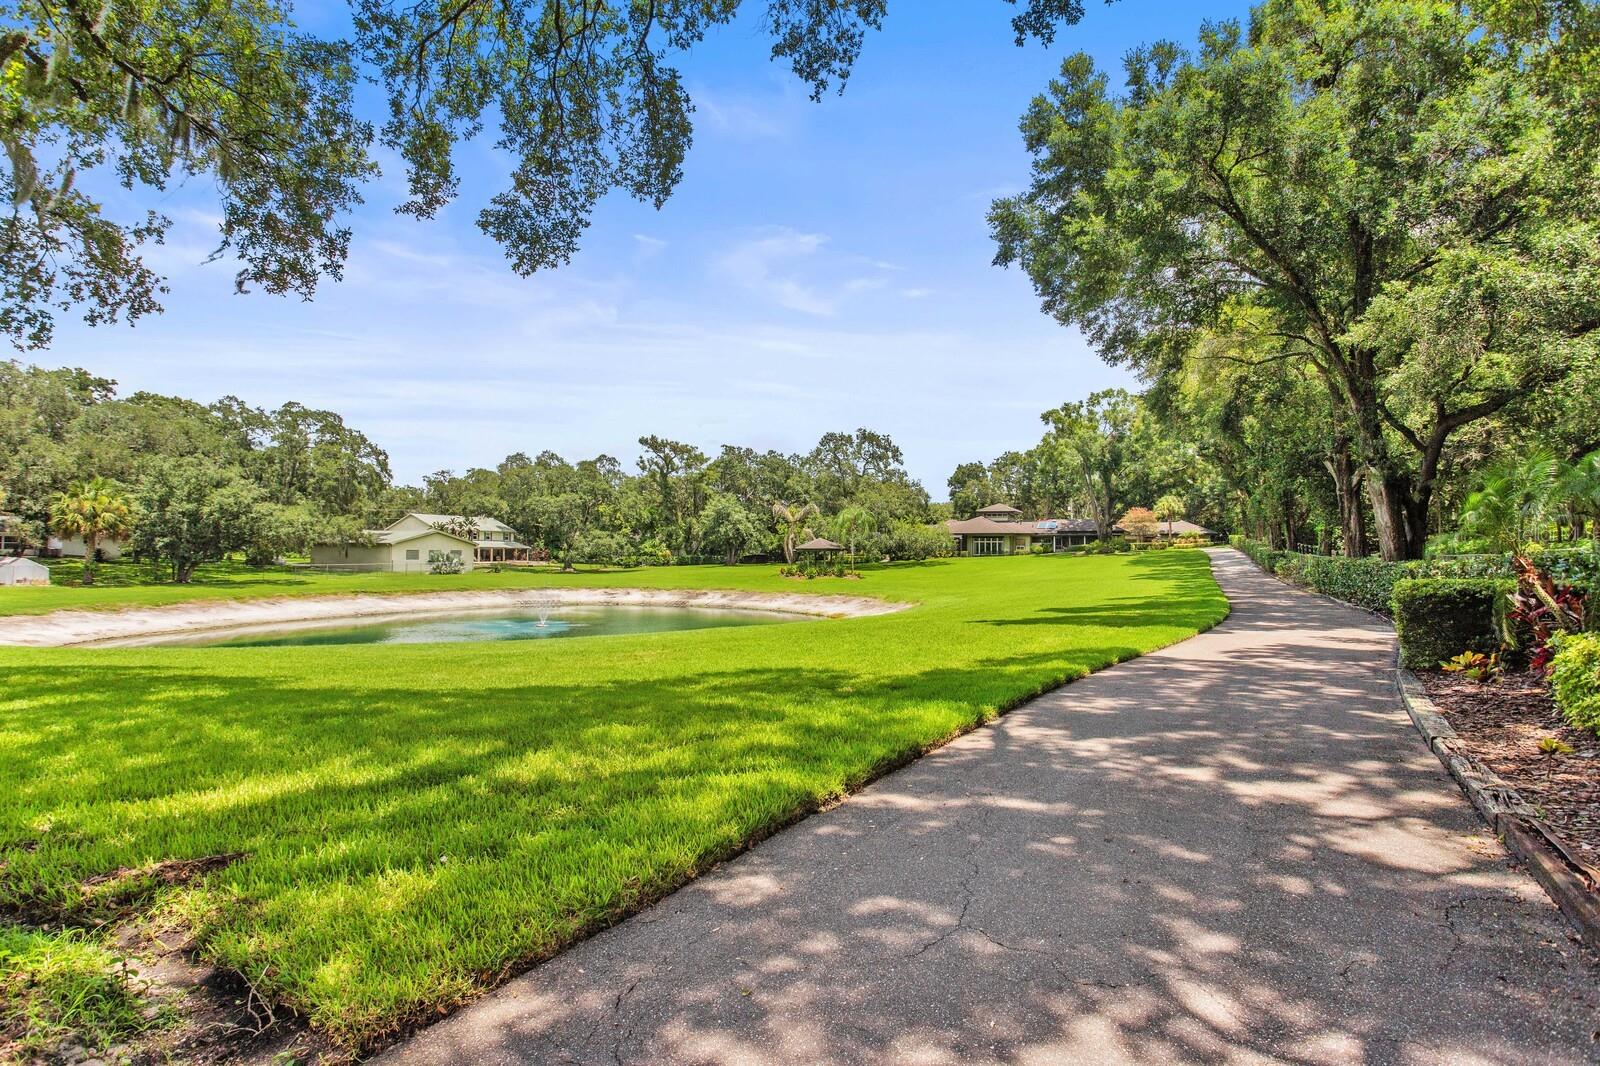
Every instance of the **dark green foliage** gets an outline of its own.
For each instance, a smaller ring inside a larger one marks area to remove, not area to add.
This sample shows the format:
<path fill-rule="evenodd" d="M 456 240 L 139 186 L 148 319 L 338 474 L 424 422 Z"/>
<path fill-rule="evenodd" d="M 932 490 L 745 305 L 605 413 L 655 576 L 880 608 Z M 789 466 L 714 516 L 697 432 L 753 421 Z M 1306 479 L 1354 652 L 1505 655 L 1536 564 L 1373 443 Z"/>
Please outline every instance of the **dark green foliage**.
<path fill-rule="evenodd" d="M 1506 663 L 1519 669 L 1524 668 L 1537 643 L 1532 625 L 1517 610 L 1513 597 L 1508 594 L 1497 597 L 1493 606 L 1493 627 L 1502 647 L 1502 658 Z"/>
<path fill-rule="evenodd" d="M 1600 732 L 1600 634 L 1559 637 L 1557 652 L 1551 664 L 1552 690 L 1557 704 L 1568 723 L 1575 727 Z"/>
<path fill-rule="evenodd" d="M 1500 578 L 1510 575 L 1508 560 L 1497 556 L 1390 563 L 1375 557 L 1322 556 L 1281 550 L 1234 535 L 1229 543 L 1269 572 L 1317 592 L 1379 614 L 1389 615 L 1396 583 L 1409 578 Z"/>
<path fill-rule="evenodd" d="M 1510 579 L 1486 578 L 1405 578 L 1394 584 L 1392 609 L 1400 644 L 1402 664 L 1411 669 L 1437 669 L 1443 662 L 1467 650 L 1492 654 L 1501 646 L 1495 621 L 1496 601 L 1505 597 L 1515 585 Z"/>

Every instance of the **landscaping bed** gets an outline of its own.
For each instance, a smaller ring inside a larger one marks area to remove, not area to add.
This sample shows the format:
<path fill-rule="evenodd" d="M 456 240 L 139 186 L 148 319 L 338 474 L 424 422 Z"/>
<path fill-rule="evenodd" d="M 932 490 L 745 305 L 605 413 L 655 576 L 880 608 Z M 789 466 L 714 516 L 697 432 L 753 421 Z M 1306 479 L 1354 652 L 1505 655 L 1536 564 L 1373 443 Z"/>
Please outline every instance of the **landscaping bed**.
<path fill-rule="evenodd" d="M 1562 719 L 1545 681 L 1530 673 L 1510 673 L 1484 685 L 1451 673 L 1426 672 L 1418 674 L 1429 696 L 1473 756 L 1514 788 L 1548 826 L 1560 834 L 1583 862 L 1600 868 L 1600 739 L 1593 732 L 1572 728 Z M 1540 743 L 1551 739 L 1572 749 L 1570 753 L 1546 752 Z"/>

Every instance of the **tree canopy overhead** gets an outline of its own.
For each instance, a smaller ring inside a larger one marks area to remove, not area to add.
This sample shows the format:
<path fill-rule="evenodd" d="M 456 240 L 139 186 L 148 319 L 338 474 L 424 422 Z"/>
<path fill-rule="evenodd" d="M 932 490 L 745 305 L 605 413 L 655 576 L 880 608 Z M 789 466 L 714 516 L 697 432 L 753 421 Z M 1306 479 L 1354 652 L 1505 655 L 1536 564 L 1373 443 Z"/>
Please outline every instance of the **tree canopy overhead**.
<path fill-rule="evenodd" d="M 170 222 L 157 211 L 119 220 L 78 179 L 87 172 L 107 172 L 152 205 L 173 180 L 201 176 L 214 180 L 222 214 L 217 252 L 240 259 L 236 286 L 311 297 L 323 277 L 338 278 L 352 237 L 345 219 L 376 170 L 370 152 L 374 138 L 404 159 L 408 193 L 400 211 L 431 218 L 458 193 L 453 149 L 496 122 L 495 145 L 512 159 L 507 185 L 480 210 L 478 226 L 502 245 L 513 268 L 522 275 L 570 260 L 600 198 L 614 189 L 660 207 L 678 183 L 692 134 L 692 102 L 672 61 L 744 11 L 758 7 L 771 52 L 819 97 L 831 87 L 842 88 L 870 33 L 881 25 L 888 0 L 352 0 L 353 40 L 326 42 L 296 31 L 288 4 L 265 0 L 0 0 L 0 192 L 12 208 L 0 221 L 0 332 L 18 348 L 46 346 L 57 315 L 77 308 L 92 325 L 158 312 L 163 281 L 140 257 L 141 246 L 160 239 Z M 1059 26 L 1082 18 L 1082 0 L 1010 0 L 1018 44 L 1031 37 L 1049 41 Z M 378 122 L 357 114 L 353 89 L 362 75 L 381 87 L 388 114 Z"/>
<path fill-rule="evenodd" d="M 1388 559 L 1420 556 L 1439 468 L 1451 436 L 1582 369 L 1600 321 L 1600 248 L 1594 154 L 1575 136 L 1566 85 L 1535 72 L 1586 69 L 1573 35 L 1593 43 L 1594 5 L 1534 4 L 1489 25 L 1470 7 L 1434 0 L 1304 3 L 1270 0 L 1255 9 L 1247 27 L 1230 21 L 1206 26 L 1194 51 L 1159 42 L 1131 53 L 1121 96 L 1086 55 L 1073 56 L 1023 120 L 1023 135 L 1037 162 L 1028 191 L 997 203 L 990 217 L 1000 263 L 1026 268 L 1049 314 L 1082 328 L 1108 362 L 1131 365 L 1155 383 L 1198 357 L 1240 360 L 1270 375 L 1308 366 L 1327 395 L 1337 443 L 1361 470 L 1381 551 Z"/>

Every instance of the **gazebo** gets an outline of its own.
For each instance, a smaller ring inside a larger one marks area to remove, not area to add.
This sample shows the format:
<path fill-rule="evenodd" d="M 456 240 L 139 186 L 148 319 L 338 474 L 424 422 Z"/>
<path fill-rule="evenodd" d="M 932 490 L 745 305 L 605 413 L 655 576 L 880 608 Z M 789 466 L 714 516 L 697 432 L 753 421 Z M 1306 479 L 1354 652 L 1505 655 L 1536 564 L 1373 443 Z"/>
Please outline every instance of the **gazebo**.
<path fill-rule="evenodd" d="M 821 555 L 844 550 L 844 546 L 830 540 L 818 537 L 797 546 L 796 551 Z"/>

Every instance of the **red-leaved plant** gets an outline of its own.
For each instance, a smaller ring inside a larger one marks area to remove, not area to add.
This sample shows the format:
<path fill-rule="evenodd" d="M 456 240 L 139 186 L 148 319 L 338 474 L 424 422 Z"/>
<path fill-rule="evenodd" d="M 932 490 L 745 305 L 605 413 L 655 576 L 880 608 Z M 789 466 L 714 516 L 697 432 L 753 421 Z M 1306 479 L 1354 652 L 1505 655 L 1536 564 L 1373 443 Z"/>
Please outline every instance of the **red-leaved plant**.
<path fill-rule="evenodd" d="M 1512 605 L 1507 617 L 1511 622 L 1526 626 L 1532 635 L 1534 647 L 1529 661 L 1529 669 L 1540 674 L 1545 673 L 1554 654 L 1549 639 L 1557 633 L 1574 633 L 1583 630 L 1585 610 L 1584 596 L 1571 586 L 1558 586 L 1530 560 L 1520 555 L 1514 558 L 1518 583 L 1516 590 L 1509 594 Z"/>

